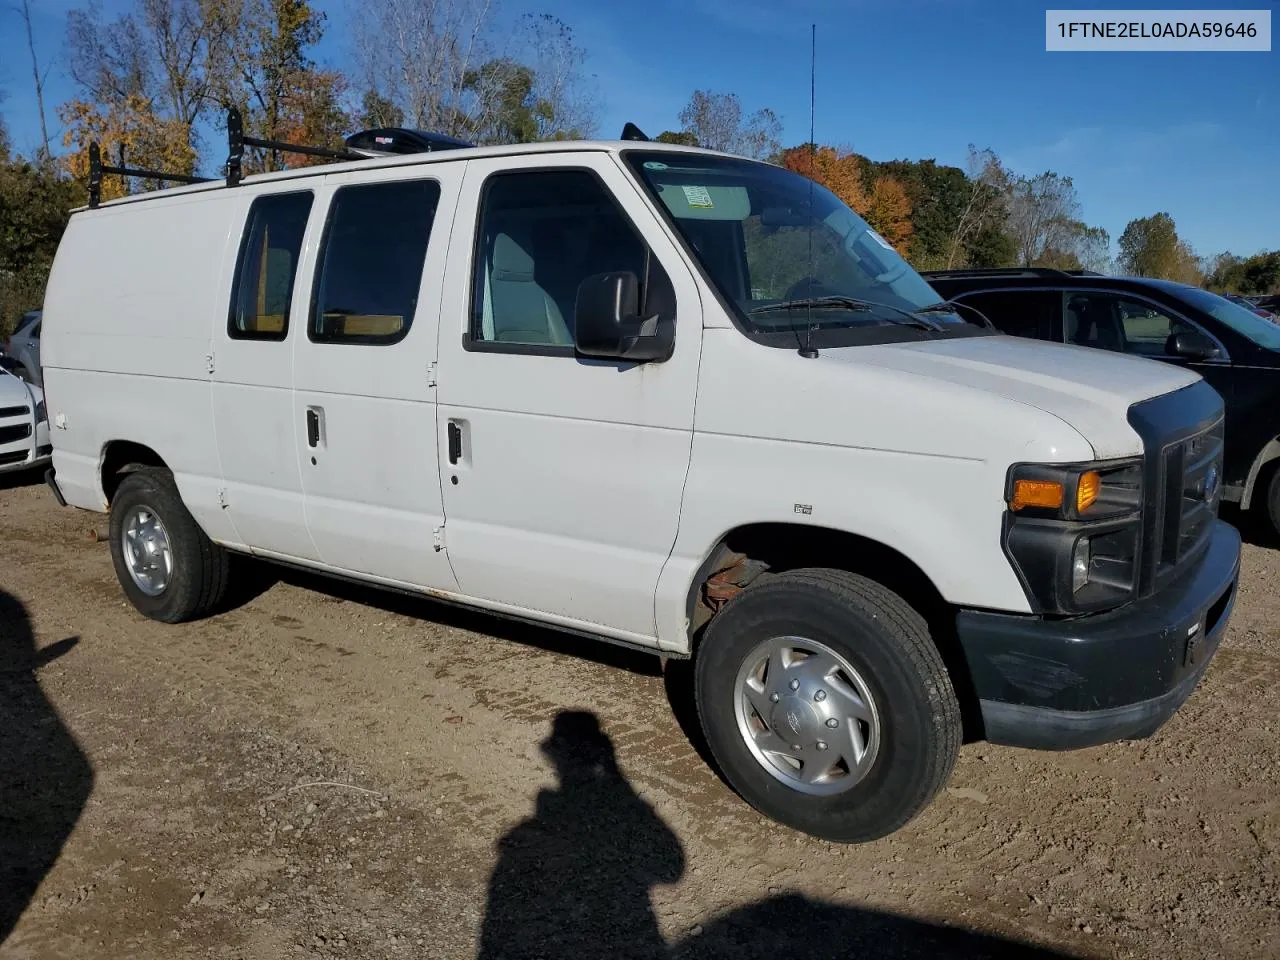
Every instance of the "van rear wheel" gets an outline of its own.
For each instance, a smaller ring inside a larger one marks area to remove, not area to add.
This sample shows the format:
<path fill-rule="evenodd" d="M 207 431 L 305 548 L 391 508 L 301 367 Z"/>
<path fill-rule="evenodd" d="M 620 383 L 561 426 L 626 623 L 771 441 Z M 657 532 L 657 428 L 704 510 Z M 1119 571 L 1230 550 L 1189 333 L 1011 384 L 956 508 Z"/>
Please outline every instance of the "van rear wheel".
<path fill-rule="evenodd" d="M 228 557 L 224 549 L 210 541 L 183 503 L 169 472 L 160 468 L 143 467 L 126 474 L 111 502 L 109 533 L 111 553 L 118 580 L 132 604 L 148 618 L 171 624 L 198 618 L 212 612 L 223 601 L 228 581 Z"/>
<path fill-rule="evenodd" d="M 893 833 L 919 813 L 945 784 L 957 758 L 962 738 L 960 709 L 951 681 L 923 618 L 895 593 L 864 577 L 837 570 L 807 569 L 782 574 L 745 589 L 713 619 L 697 653 L 695 685 L 699 714 L 710 749 L 728 781 L 748 803 L 771 818 L 817 837 L 838 842 L 866 842 Z"/>

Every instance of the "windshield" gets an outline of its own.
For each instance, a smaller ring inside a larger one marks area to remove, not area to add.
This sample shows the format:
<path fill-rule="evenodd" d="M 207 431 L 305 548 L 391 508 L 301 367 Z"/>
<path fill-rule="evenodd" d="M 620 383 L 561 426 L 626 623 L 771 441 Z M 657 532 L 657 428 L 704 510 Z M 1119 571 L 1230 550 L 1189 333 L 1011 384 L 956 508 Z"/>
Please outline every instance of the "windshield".
<path fill-rule="evenodd" d="M 692 154 L 628 151 L 626 158 L 651 194 L 660 202 L 724 300 L 734 308 L 740 323 L 751 333 L 793 335 L 811 325 L 815 332 L 879 329 L 911 323 L 913 314 L 927 307 L 927 323 L 912 323 L 917 338 L 928 326 L 972 334 L 982 332 L 953 311 L 942 309 L 939 296 L 877 232 L 826 188 L 783 168 L 751 161 Z"/>
<path fill-rule="evenodd" d="M 1221 296 L 1202 289 L 1186 286 L 1179 291 L 1181 296 L 1193 305 L 1206 312 L 1242 336 L 1267 349 L 1280 350 L 1280 325 L 1256 314 L 1250 309 Z"/>

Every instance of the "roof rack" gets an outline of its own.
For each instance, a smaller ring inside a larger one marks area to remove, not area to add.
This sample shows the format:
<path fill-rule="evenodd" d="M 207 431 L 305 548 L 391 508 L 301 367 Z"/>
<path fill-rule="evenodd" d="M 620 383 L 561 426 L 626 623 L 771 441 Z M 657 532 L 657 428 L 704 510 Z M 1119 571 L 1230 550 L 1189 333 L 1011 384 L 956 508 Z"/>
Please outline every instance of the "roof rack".
<path fill-rule="evenodd" d="M 242 179 L 242 159 L 244 146 L 255 147 L 281 152 L 343 160 L 367 159 L 365 155 L 351 151 L 295 144 L 245 136 L 240 111 L 235 106 L 228 109 L 227 123 L 228 143 L 228 157 L 226 165 L 226 185 L 230 187 L 238 185 Z"/>
<path fill-rule="evenodd" d="M 1073 276 L 1105 276 L 1097 271 L 1079 269 L 1066 270 L 1047 267 L 1016 267 L 1014 268 L 971 268 L 930 270 L 920 271 L 921 276 L 936 278 L 991 277 L 1050 277 Z"/>
<path fill-rule="evenodd" d="M 242 164 L 244 149 L 249 147 L 336 160 L 360 160 L 379 157 L 473 147 L 472 143 L 437 133 L 401 128 L 383 128 L 358 132 L 346 138 L 344 149 L 338 149 L 289 143 L 244 135 L 242 117 L 238 108 L 230 107 L 227 113 L 228 156 L 224 174 L 226 187 L 234 187 L 243 180 Z M 101 161 L 101 152 L 97 141 L 89 144 L 89 207 L 97 208 L 101 201 L 101 182 L 104 174 L 186 184 L 213 182 L 213 178 L 127 167 L 121 145 L 119 165 L 104 165 Z"/>
<path fill-rule="evenodd" d="M 119 145 L 119 161 L 117 165 L 104 165 L 101 161 L 101 154 L 99 146 L 95 141 L 89 144 L 89 207 L 96 207 L 100 204 L 102 179 L 104 174 L 113 174 L 125 177 L 136 177 L 164 182 L 194 183 L 209 182 L 210 178 L 201 177 L 185 174 L 157 171 L 141 168 L 132 168 L 125 166 L 124 144 Z"/>

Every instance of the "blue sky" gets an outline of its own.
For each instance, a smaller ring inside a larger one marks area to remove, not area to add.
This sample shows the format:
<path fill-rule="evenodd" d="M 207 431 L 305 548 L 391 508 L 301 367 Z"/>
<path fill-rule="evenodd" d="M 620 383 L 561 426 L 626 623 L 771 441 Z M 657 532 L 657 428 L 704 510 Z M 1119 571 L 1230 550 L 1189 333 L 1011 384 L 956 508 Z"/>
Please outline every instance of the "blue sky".
<path fill-rule="evenodd" d="M 571 26 L 588 52 L 600 95 L 600 135 L 614 137 L 629 119 L 651 134 L 676 125 L 676 116 L 694 88 L 737 92 L 747 110 L 769 105 L 783 117 L 786 145 L 808 138 L 808 24 L 817 23 L 817 140 L 849 146 L 875 159 L 926 158 L 963 166 L 968 143 L 991 147 L 1018 173 L 1053 170 L 1074 178 L 1087 222 L 1105 227 L 1115 240 L 1131 218 L 1165 210 L 1174 216 L 1180 233 L 1203 255 L 1228 249 L 1241 255 L 1280 247 L 1280 50 L 1264 53 L 1049 53 L 1044 50 L 1045 4 L 1008 0 L 652 0 L 642 5 L 589 0 L 502 0 L 505 14 L 552 12 Z M 8 4 L 0 9 L 0 85 L 9 95 L 0 106 L 19 150 L 31 150 L 39 137 L 22 23 Z M 64 17 L 78 0 L 32 0 L 38 53 L 51 68 L 45 99 L 54 133 L 59 128 L 53 108 L 73 92 L 64 61 Z M 315 0 L 329 14 L 330 28 L 316 59 L 338 67 L 349 60 L 344 28 L 352 0 Z M 1229 6 L 1207 2 L 1180 4 L 1163 0 L 1162 7 L 1200 9 Z M 1275 0 L 1252 0 L 1251 7 L 1273 10 L 1273 29 L 1280 29 Z M 107 13 L 128 7 L 128 0 L 102 0 Z"/>

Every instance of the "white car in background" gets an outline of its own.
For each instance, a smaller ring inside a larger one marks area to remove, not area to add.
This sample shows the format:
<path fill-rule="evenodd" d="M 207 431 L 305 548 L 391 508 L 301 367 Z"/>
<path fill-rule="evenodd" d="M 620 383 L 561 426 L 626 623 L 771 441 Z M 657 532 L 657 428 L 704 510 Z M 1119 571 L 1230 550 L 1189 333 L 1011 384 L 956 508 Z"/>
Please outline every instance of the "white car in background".
<path fill-rule="evenodd" d="M 43 386 L 40 356 L 40 336 L 42 321 L 42 310 L 38 309 L 27 312 L 20 320 L 1 353 L 5 353 L 12 362 L 4 366 L 18 376 L 37 386 Z"/>
<path fill-rule="evenodd" d="M 49 461 L 52 453 L 43 390 L 0 368 L 0 474 L 21 470 Z"/>

